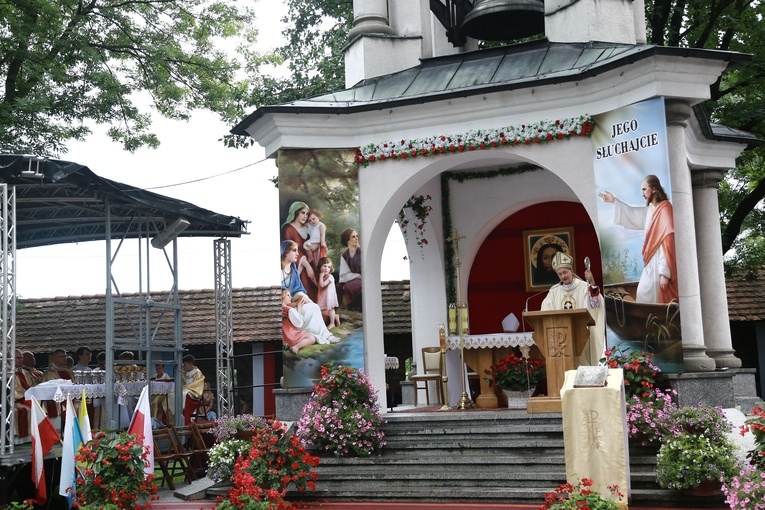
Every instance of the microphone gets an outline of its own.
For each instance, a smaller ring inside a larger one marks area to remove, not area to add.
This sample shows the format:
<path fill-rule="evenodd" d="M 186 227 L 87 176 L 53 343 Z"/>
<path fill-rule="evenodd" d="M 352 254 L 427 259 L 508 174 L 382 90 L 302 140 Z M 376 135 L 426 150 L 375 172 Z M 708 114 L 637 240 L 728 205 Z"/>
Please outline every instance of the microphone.
<path fill-rule="evenodd" d="M 543 290 L 538 292 L 527 298 L 525 305 L 524 312 L 528 312 L 528 305 L 530 300 L 542 294 L 547 293 L 553 288 L 557 286 L 562 285 L 562 281 L 558 283 L 551 286 L 550 289 Z M 525 327 L 527 322 L 525 318 L 523 318 L 523 332 L 525 333 L 526 331 Z"/>
<path fill-rule="evenodd" d="M 527 298 L 525 305 L 524 312 L 528 312 L 528 305 L 530 300 L 542 294 L 547 293 L 553 288 L 557 286 L 562 285 L 562 281 L 558 283 L 551 286 L 550 289 L 546 289 L 538 292 Z"/>

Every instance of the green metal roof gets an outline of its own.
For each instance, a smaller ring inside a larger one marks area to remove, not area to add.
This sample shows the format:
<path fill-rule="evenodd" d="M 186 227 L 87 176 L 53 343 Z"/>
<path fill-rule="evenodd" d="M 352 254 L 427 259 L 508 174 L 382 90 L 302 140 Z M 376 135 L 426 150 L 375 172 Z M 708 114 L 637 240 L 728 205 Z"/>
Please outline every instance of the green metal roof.
<path fill-rule="evenodd" d="M 656 55 L 664 55 L 682 58 L 692 57 L 723 61 L 733 64 L 747 60 L 750 56 L 740 53 L 690 48 L 679 48 L 649 45 L 633 45 L 610 43 L 554 43 L 541 39 L 530 42 L 423 60 L 420 65 L 400 72 L 364 80 L 348 89 L 279 105 L 260 107 L 231 130 L 233 134 L 245 135 L 248 127 L 267 113 L 318 113 L 347 114 L 436 101 L 553 83 L 561 83 L 584 79 Z"/>

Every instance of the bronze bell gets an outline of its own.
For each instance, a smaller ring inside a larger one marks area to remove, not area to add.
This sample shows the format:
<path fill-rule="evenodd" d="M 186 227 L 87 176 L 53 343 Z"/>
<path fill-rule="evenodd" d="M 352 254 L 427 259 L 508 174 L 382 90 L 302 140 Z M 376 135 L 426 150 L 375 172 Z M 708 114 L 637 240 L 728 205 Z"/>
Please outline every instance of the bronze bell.
<path fill-rule="evenodd" d="M 544 0 L 475 0 L 473 7 L 466 15 L 461 27 L 463 33 L 472 38 L 480 40 L 501 41 L 514 40 L 539 34 L 544 32 Z"/>

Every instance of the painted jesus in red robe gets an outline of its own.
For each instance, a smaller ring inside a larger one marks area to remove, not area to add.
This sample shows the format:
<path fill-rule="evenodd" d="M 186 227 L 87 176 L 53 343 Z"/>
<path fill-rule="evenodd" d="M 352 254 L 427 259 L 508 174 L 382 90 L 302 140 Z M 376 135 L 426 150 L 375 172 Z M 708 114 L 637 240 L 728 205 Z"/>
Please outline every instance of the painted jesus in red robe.
<path fill-rule="evenodd" d="M 637 289 L 636 302 L 659 303 L 679 302 L 678 291 L 673 212 L 672 206 L 657 176 L 649 174 L 641 184 L 642 195 L 646 202 L 646 207 L 633 207 L 622 202 L 608 191 L 598 194 L 604 201 L 615 205 L 614 223 L 628 229 L 645 230 L 645 237 L 642 250 L 644 266 Z"/>

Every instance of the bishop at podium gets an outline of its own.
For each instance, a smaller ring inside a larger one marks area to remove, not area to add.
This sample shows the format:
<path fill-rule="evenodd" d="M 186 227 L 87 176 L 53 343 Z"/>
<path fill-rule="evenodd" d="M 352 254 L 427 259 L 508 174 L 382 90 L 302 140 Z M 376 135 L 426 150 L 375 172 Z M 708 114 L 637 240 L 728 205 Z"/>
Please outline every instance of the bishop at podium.
<path fill-rule="evenodd" d="M 542 303 L 541 311 L 587 308 L 595 321 L 595 325 L 589 327 L 589 341 L 582 353 L 575 361 L 577 366 L 582 365 L 597 365 L 605 350 L 605 308 L 599 287 L 595 282 L 589 268 L 584 272 L 586 281 L 577 276 L 573 271 L 573 258 L 568 254 L 561 252 L 557 252 L 552 261 L 552 266 L 561 282 L 553 285 Z"/>

